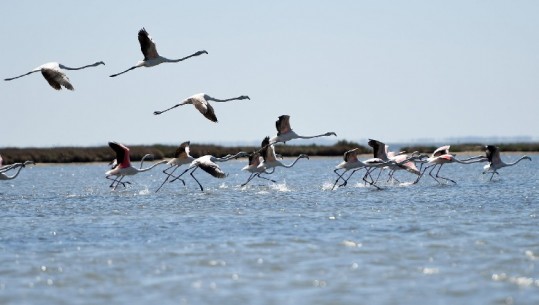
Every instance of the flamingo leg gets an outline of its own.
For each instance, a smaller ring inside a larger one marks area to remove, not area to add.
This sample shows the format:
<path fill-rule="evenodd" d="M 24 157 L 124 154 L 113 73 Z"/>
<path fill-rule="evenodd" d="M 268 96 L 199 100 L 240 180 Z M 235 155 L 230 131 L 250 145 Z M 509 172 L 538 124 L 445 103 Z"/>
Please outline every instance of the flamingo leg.
<path fill-rule="evenodd" d="M 180 167 L 177 165 L 171 165 L 170 167 L 164 170 L 163 169 L 163 173 L 167 175 L 166 179 L 163 182 L 160 186 L 156 191 L 157 192 L 159 191 L 168 180 L 171 176 L 180 180 L 183 184 L 185 187 L 185 181 L 182 179 L 173 175 L 174 171 L 175 171 Z M 169 173 L 166 171 L 172 168 L 173 168 L 174 167 L 173 171 Z"/>
<path fill-rule="evenodd" d="M 264 179 L 270 181 L 274 183 L 276 183 L 276 181 L 272 179 L 262 176 L 260 175 L 263 173 L 258 173 L 256 176 L 259 178 Z"/>
<path fill-rule="evenodd" d="M 242 187 L 248 184 L 258 173 L 251 173 L 248 179 L 245 183 L 241 184 L 241 188 Z"/>
<path fill-rule="evenodd" d="M 377 168 L 372 168 L 368 170 L 367 170 L 366 174 L 363 176 L 363 180 L 365 183 L 369 183 L 370 185 L 375 187 L 379 190 L 381 190 L 381 188 L 376 185 L 376 181 L 372 178 L 371 173 L 371 172 L 375 170 Z M 371 181 L 367 181 L 366 176 L 370 177 Z"/>
<path fill-rule="evenodd" d="M 445 179 L 443 180 L 454 182 L 452 183 L 457 184 L 454 180 L 450 179 L 445 177 L 439 176 L 439 172 L 443 165 L 444 164 L 441 164 L 436 174 L 437 179 L 438 178 Z"/>
<path fill-rule="evenodd" d="M 201 184 L 200 183 L 193 174 L 196 170 L 197 168 L 198 170 L 198 166 L 194 168 L 190 173 L 190 174 L 193 178 L 198 184 L 202 192 L 204 190 Z"/>
<path fill-rule="evenodd" d="M 172 180 L 168 182 L 171 183 L 179 179 L 181 180 L 180 177 L 184 175 L 186 173 L 191 169 L 193 168 L 191 167 L 188 168 L 182 172 L 179 176 L 177 176 Z"/>
<path fill-rule="evenodd" d="M 343 183 L 339 185 L 339 187 L 346 186 L 348 181 L 352 176 L 354 173 L 364 168 L 360 168 L 358 169 L 354 169 L 346 179 L 342 178 L 342 175 L 341 177 L 344 181 Z M 346 171 L 342 173 L 343 176 Z"/>
<path fill-rule="evenodd" d="M 340 169 L 336 169 L 335 168 L 334 173 L 338 175 L 338 177 L 335 182 L 332 188 L 332 190 L 333 190 L 340 179 L 344 179 L 343 180 L 345 179 L 341 176 L 345 174 L 343 173 L 346 173 L 348 170 L 343 171 L 342 175 L 341 173 L 340 175 L 337 171 Z"/>

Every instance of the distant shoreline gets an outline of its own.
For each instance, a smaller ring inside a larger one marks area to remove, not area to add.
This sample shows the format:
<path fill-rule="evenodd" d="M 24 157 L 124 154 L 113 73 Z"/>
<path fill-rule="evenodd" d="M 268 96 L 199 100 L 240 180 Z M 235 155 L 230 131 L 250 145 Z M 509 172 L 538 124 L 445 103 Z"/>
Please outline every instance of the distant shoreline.
<path fill-rule="evenodd" d="M 82 147 L 20 148 L 10 147 L 0 148 L 0 154 L 6 164 L 31 160 L 37 163 L 76 163 L 109 162 L 115 158 L 114 152 L 107 145 L 98 147 Z M 348 149 L 359 148 L 359 154 L 372 154 L 372 149 L 365 145 L 342 140 L 333 145 L 300 145 L 280 144 L 276 145 L 276 152 L 286 157 L 302 154 L 325 157 L 342 156 Z M 137 145 L 131 146 L 127 145 L 130 149 L 131 161 L 138 161 L 146 154 L 153 154 L 155 160 L 159 160 L 173 157 L 177 146 L 169 145 Z M 260 148 L 253 146 L 227 146 L 192 143 L 190 147 L 191 155 L 196 157 L 208 154 L 219 156 L 235 153 L 241 151 L 252 152 Z M 501 152 L 539 152 L 539 143 L 488 143 L 500 147 Z M 477 143 L 451 144 L 451 152 L 458 153 L 483 153 L 484 144 Z M 413 145 L 399 148 L 399 151 L 411 152 L 416 151 L 428 154 L 435 150 L 437 146 L 427 145 Z"/>

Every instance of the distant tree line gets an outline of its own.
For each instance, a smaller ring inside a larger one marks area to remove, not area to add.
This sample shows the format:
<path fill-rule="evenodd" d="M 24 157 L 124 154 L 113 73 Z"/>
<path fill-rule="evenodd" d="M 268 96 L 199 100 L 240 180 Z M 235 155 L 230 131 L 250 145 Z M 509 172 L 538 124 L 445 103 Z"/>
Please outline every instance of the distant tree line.
<path fill-rule="evenodd" d="M 111 162 L 115 157 L 114 152 L 107 146 L 99 147 L 64 147 L 42 148 L 0 148 L 0 154 L 4 160 L 4 164 L 7 164 L 32 160 L 37 163 L 62 163 Z M 370 147 L 346 140 L 341 140 L 332 145 L 301 145 L 277 144 L 275 148 L 276 152 L 286 157 L 298 155 L 302 153 L 311 156 L 341 156 L 348 150 L 358 147 L 360 154 L 369 154 L 373 152 Z M 241 151 L 252 152 L 260 148 L 253 146 L 225 146 L 206 144 L 191 143 L 190 151 L 193 158 L 208 154 L 216 156 L 223 156 Z M 156 160 L 173 157 L 177 146 L 158 145 L 139 145 L 129 146 L 132 161 L 138 161 L 146 154 L 153 154 Z M 539 143 L 513 143 L 511 144 L 493 144 L 500 147 L 501 151 L 539 152 Z M 474 151 L 483 151 L 484 144 L 472 143 L 470 144 L 459 144 L 451 146 L 451 152 Z M 400 151 L 429 153 L 435 150 L 436 146 L 407 146 L 400 149 Z"/>

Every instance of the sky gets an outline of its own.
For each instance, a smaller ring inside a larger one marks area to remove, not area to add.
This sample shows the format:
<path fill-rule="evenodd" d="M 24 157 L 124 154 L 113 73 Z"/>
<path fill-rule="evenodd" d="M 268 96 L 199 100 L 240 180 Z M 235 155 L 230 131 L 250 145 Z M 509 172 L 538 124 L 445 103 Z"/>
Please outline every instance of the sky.
<path fill-rule="evenodd" d="M 539 2 L 483 0 L 439 1 L 435 0 L 413 1 L 247 1 L 51 1 L 7 1 L 0 11 L 0 32 L 3 43 L 0 71 L 2 79 L 23 74 L 47 62 L 56 61 L 68 66 L 80 66 L 104 60 L 106 66 L 66 72 L 76 91 L 53 90 L 39 73 L 0 83 L 1 120 L 0 147 L 101 146 L 113 141 L 134 145 L 194 143 L 236 144 L 259 143 L 264 137 L 276 135 L 275 122 L 279 115 L 289 114 L 292 127 L 298 134 L 312 135 L 333 131 L 339 136 L 327 140 L 362 141 L 370 137 L 385 142 L 441 141 L 466 137 L 522 137 L 539 141 Z M 143 58 L 136 35 L 143 26 L 156 43 L 159 54 L 168 58 L 180 58 L 203 49 L 209 53 L 182 62 L 137 69 L 112 79 L 108 75 L 128 69 Z M 222 99 L 248 94 L 251 100 L 212 104 L 220 122 L 209 122 L 189 104 L 155 117 L 153 111 L 167 108 L 194 94 L 203 92 Z"/>

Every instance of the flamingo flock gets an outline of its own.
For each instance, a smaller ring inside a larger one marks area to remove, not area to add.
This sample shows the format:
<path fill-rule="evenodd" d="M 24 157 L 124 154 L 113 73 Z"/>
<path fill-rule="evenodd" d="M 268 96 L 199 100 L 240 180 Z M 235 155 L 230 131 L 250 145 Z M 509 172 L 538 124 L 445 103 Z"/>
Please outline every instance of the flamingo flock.
<path fill-rule="evenodd" d="M 291 128 L 289 115 L 280 115 L 275 123 L 277 133 L 274 137 L 265 136 L 259 149 L 251 153 L 239 152 L 221 157 L 210 155 L 196 157 L 190 156 L 190 141 L 182 142 L 176 150 L 172 159 L 159 161 L 143 169 L 144 160 L 154 157 L 149 154 L 144 155 L 138 168 L 132 166 L 129 148 L 123 144 L 112 141 L 107 144 L 115 154 L 115 159 L 111 162 L 112 168 L 105 173 L 105 178 L 112 181 L 109 188 L 116 190 L 120 185 L 124 187 L 131 182 L 122 180 L 127 176 L 131 176 L 151 170 L 162 163 L 169 166 L 161 172 L 166 176 L 164 180 L 156 191 L 157 193 L 165 184 L 179 180 L 185 187 L 186 181 L 182 178 L 187 172 L 198 185 L 201 191 L 205 190 L 194 174 L 199 168 L 216 178 L 224 178 L 228 175 L 219 167 L 218 163 L 240 158 L 248 157 L 249 163 L 240 170 L 249 172 L 249 178 L 240 187 L 245 187 L 252 179 L 257 178 L 275 183 L 276 181 L 265 176 L 275 174 L 276 168 L 291 168 L 301 159 L 310 159 L 307 154 L 299 154 L 293 162 L 286 164 L 280 161 L 275 151 L 277 144 L 299 139 L 311 139 L 321 137 L 338 136 L 335 132 L 327 132 L 311 136 L 299 135 Z M 377 184 L 383 171 L 388 170 L 388 181 L 395 180 L 394 173 L 400 169 L 418 177 L 411 184 L 417 184 L 427 171 L 429 176 L 439 184 L 444 182 L 456 184 L 455 180 L 439 175 L 443 165 L 453 163 L 468 164 L 488 162 L 484 167 L 483 174 L 491 173 L 490 182 L 499 169 L 515 165 L 523 160 L 532 160 L 527 156 L 523 156 L 514 162 L 506 163 L 501 160 L 499 148 L 491 145 L 485 146 L 485 155 L 472 157 L 461 160 L 449 152 L 450 145 L 439 147 L 429 156 L 415 152 L 391 152 L 388 145 L 378 140 L 370 139 L 367 144 L 373 149 L 373 157 L 362 161 L 358 159 L 358 147 L 344 152 L 344 160 L 335 167 L 334 172 L 337 176 L 332 188 L 345 187 L 356 171 L 365 170 L 362 181 L 379 190 L 382 188 Z M 144 27 L 138 31 L 138 41 L 144 58 L 133 66 L 109 77 L 115 77 L 141 67 L 153 67 L 162 63 L 178 63 L 193 57 L 209 53 L 205 49 L 178 59 L 169 59 L 159 55 L 155 43 Z M 49 62 L 21 75 L 3 79 L 8 82 L 34 73 L 39 71 L 54 90 L 75 90 L 64 70 L 80 70 L 106 64 L 102 61 L 80 67 L 69 67 L 57 62 Z M 159 111 L 153 111 L 155 116 L 184 105 L 193 105 L 205 118 L 214 123 L 219 122 L 210 101 L 222 103 L 237 100 L 251 100 L 247 95 L 224 99 L 214 98 L 202 92 L 191 96 L 169 108 Z M 35 163 L 30 161 L 3 166 L 0 155 L 0 180 L 14 180 L 25 166 Z M 188 167 L 178 175 L 173 174 L 183 165 Z M 372 174 L 378 171 L 376 178 Z M 16 171 L 11 175 L 7 174 Z"/>

